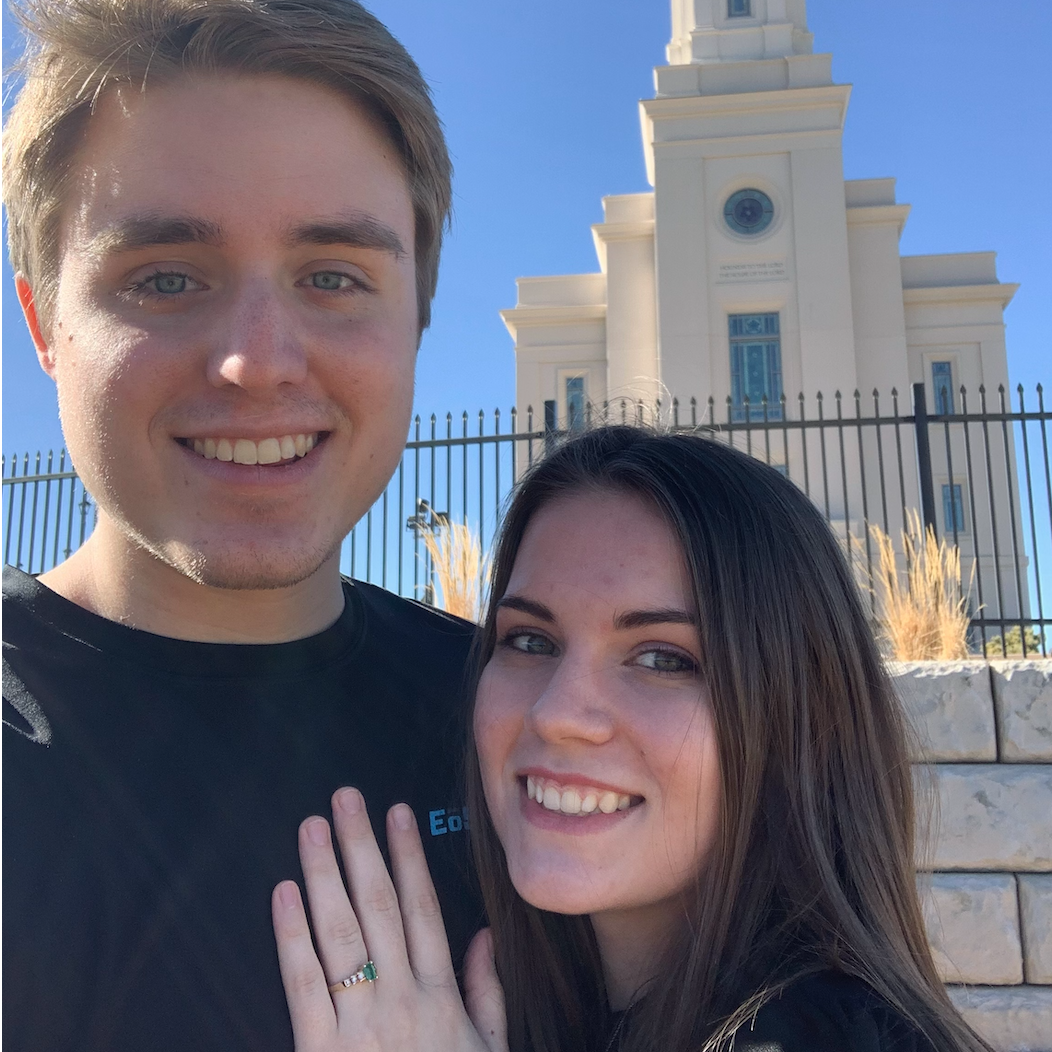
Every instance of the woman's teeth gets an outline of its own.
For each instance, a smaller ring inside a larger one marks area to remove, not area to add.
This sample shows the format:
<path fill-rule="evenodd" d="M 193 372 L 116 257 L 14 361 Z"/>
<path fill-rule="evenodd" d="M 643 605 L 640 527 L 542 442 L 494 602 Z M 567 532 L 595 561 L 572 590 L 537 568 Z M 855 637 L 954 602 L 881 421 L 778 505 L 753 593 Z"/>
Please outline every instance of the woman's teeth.
<path fill-rule="evenodd" d="M 220 438 L 193 439 L 191 444 L 194 451 L 205 458 L 247 465 L 269 465 L 305 456 L 318 442 L 318 433 L 287 435 L 255 441 L 242 438 L 238 439 Z"/>
<path fill-rule="evenodd" d="M 627 810 L 634 802 L 630 795 L 588 787 L 561 787 L 542 778 L 527 775 L 526 788 L 528 796 L 546 809 L 569 815 L 585 817 L 597 812 L 605 814 Z"/>

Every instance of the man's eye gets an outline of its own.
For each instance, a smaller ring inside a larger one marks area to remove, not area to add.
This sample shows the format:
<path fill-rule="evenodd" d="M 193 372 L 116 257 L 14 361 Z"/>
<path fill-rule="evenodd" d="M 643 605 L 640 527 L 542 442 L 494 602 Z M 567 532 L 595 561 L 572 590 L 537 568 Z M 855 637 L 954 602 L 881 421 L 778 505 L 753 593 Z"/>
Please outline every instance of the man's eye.
<path fill-rule="evenodd" d="M 133 283 L 126 291 L 157 295 L 166 297 L 179 295 L 203 287 L 191 278 L 186 273 L 158 271 L 139 281 Z"/>
<path fill-rule="evenodd" d="M 156 289 L 159 293 L 166 294 L 176 294 L 185 291 L 187 286 L 187 278 L 185 275 L 170 273 L 172 274 L 160 274 L 154 279 Z"/>
<path fill-rule="evenodd" d="M 692 674 L 697 671 L 697 665 L 692 659 L 676 651 L 657 649 L 652 649 L 639 655 L 637 662 L 645 668 L 664 674 Z"/>
<path fill-rule="evenodd" d="M 337 291 L 351 287 L 354 283 L 352 278 L 345 274 L 333 271 L 317 271 L 310 276 L 310 284 L 315 288 L 327 291 Z"/>
<path fill-rule="evenodd" d="M 512 649 L 526 654 L 537 655 L 551 655 L 555 653 L 555 645 L 546 637 L 539 634 L 523 632 L 519 632 L 508 635 L 503 641 L 503 645 Z"/>

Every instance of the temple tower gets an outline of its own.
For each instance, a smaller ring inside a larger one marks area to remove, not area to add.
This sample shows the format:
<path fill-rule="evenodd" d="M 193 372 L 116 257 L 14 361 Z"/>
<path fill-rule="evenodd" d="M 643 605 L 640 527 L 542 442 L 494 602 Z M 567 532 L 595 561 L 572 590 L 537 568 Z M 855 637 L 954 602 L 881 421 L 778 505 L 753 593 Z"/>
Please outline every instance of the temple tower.
<path fill-rule="evenodd" d="M 847 415 L 853 415 L 856 388 L 868 399 L 898 389 L 908 414 L 911 383 L 925 382 L 931 411 L 954 407 L 961 384 L 973 391 L 1008 383 L 1003 311 L 1016 287 L 998 282 L 992 252 L 901 258 L 898 243 L 910 209 L 896 201 L 894 178 L 844 180 L 842 137 L 851 88 L 832 79 L 832 55 L 813 52 L 804 0 L 671 0 L 671 37 L 664 65 L 654 70 L 654 96 L 640 102 L 642 141 L 651 191 L 604 198 L 604 221 L 593 226 L 599 273 L 518 280 L 518 304 L 501 314 L 515 341 L 518 408 L 534 407 L 534 421 L 562 429 L 583 421 L 586 405 L 638 399 L 650 404 L 716 403 L 715 421 L 779 420 L 783 395 L 795 420 L 801 394 L 813 419 L 818 391 L 832 414 L 834 393 L 843 393 Z M 864 537 L 862 479 L 849 476 L 827 511 L 845 530 Z M 969 497 L 957 471 L 965 452 L 953 450 L 933 484 L 950 522 Z M 783 465 L 793 478 L 800 477 L 799 447 Z M 920 506 L 914 477 L 905 503 Z"/>

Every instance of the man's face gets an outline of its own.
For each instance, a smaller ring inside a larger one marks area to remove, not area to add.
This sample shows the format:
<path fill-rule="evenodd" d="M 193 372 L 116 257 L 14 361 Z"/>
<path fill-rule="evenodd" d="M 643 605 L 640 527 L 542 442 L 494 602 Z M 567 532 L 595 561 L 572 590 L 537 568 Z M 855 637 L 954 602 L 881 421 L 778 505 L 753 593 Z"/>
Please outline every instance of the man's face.
<path fill-rule="evenodd" d="M 350 101 L 324 89 L 282 77 L 215 76 L 190 79 L 146 90 L 121 89 L 102 97 L 76 161 L 75 181 L 63 218 L 58 295 L 41 344 L 42 364 L 57 382 L 62 424 L 73 461 L 100 508 L 99 529 L 205 584 L 230 588 L 275 588 L 302 581 L 323 565 L 388 482 L 403 448 L 411 407 L 417 331 L 412 203 L 397 152 L 373 121 Z"/>

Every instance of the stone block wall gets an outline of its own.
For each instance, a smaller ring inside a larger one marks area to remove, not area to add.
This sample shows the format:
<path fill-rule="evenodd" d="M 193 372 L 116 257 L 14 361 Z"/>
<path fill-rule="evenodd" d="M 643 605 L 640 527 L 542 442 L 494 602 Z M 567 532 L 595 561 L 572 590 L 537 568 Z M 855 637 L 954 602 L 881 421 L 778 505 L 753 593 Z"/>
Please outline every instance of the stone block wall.
<path fill-rule="evenodd" d="M 922 827 L 919 850 L 924 869 L 918 883 L 935 959 L 953 1000 L 968 1020 L 1001 1052 L 1052 1052 L 1052 660 L 895 663 L 889 668 L 914 730 L 919 809 Z"/>

